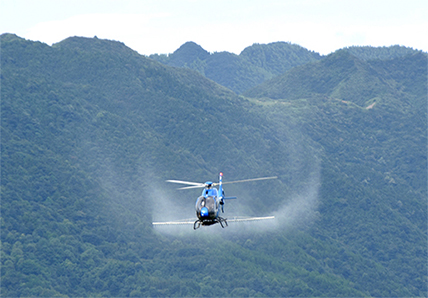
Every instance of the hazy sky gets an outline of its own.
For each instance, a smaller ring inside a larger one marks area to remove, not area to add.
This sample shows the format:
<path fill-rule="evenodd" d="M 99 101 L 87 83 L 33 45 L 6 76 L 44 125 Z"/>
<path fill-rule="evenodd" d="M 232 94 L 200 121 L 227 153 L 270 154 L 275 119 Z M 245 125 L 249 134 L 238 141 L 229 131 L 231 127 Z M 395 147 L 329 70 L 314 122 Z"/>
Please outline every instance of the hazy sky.
<path fill-rule="evenodd" d="M 388 46 L 398 44 L 428 52 L 428 0 L 260 0 L 98 0 L 0 0 L 0 33 L 14 33 L 23 38 L 45 42 L 50 45 L 71 36 L 82 36 L 118 40 L 142 54 L 171 53 L 187 41 L 194 41 L 210 52 L 227 51 L 239 54 L 246 47 L 256 43 L 267 43 L 279 41 L 291 42 L 322 54 L 327 54 L 343 47 L 355 45 Z"/>

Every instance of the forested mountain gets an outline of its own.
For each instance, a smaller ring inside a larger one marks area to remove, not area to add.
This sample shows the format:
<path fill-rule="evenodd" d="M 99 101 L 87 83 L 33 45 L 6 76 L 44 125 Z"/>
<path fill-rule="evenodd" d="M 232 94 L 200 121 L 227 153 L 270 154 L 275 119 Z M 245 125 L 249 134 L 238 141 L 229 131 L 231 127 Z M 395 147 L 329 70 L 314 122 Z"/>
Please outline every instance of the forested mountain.
<path fill-rule="evenodd" d="M 252 96 L 262 109 L 272 114 L 271 118 L 294 113 L 293 119 L 298 119 L 303 130 L 324 149 L 320 195 L 326 204 L 318 211 L 325 216 L 322 221 L 331 238 L 339 237 L 346 244 L 377 259 L 388 267 L 390 276 L 404 276 L 393 268 L 402 259 L 415 260 L 410 267 L 416 267 L 427 255 L 421 244 L 426 241 L 426 218 L 427 178 L 426 174 L 427 118 L 427 56 L 423 52 L 387 61 L 373 61 L 365 62 L 343 50 L 328 56 L 321 61 L 296 68 L 248 92 L 246 96 Z M 403 210 L 404 205 L 413 206 L 411 210 Z M 352 265 L 347 273 L 352 274 Z M 402 269 L 408 265 L 400 264 Z"/>
<path fill-rule="evenodd" d="M 427 296 L 427 155 L 427 57 L 425 53 L 414 53 L 385 60 L 363 59 L 343 50 L 294 68 L 241 96 L 190 69 L 167 66 L 140 55 L 121 43 L 93 38 L 72 37 L 52 46 L 26 40 L 11 34 L 2 34 L 1 39 L 1 263 L 2 296 L 388 296 Z M 228 180 L 277 175 L 277 180 L 226 187 L 226 195 L 238 195 L 238 200 L 225 205 L 225 217 L 235 215 L 276 215 L 275 223 L 230 224 L 226 229 L 214 225 L 194 231 L 190 226 L 172 230 L 153 229 L 152 220 L 169 220 L 194 217 L 193 205 L 199 191 L 180 192 L 165 183 L 165 178 L 198 181 L 215 180 L 221 170 Z M 245 56 L 252 64 L 269 72 L 282 66 L 258 59 L 257 46 L 231 58 Z M 213 56 L 194 44 L 186 44 L 204 63 Z M 175 62 L 189 61 L 181 54 Z"/>
<path fill-rule="evenodd" d="M 193 42 L 187 42 L 173 53 L 169 55 L 162 55 L 154 54 L 149 57 L 153 59 L 170 66 L 190 68 L 196 70 L 208 78 L 230 89 L 239 94 L 273 77 L 283 73 L 295 66 L 318 60 L 321 56 L 317 53 L 311 52 L 297 45 L 283 42 L 278 42 L 267 44 L 255 44 L 246 48 L 238 55 L 227 52 L 216 52 L 211 54 L 203 49 L 202 47 Z"/>

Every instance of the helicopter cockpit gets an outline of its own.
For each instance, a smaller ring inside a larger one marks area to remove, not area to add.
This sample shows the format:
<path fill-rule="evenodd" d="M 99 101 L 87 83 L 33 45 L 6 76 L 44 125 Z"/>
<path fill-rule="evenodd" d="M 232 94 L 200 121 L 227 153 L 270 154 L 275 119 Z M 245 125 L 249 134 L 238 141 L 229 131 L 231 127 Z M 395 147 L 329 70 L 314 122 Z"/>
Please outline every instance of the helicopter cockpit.
<path fill-rule="evenodd" d="M 217 203 L 214 196 L 200 196 L 197 200 L 195 207 L 196 211 L 196 215 L 201 219 L 214 219 L 216 215 L 217 207 L 218 209 Z"/>

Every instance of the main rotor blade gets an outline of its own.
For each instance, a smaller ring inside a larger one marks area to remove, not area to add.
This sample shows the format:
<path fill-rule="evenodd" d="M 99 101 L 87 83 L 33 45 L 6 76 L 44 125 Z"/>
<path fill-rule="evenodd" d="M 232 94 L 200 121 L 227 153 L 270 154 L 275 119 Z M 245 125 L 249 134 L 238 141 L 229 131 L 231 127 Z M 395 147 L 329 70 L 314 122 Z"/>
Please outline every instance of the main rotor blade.
<path fill-rule="evenodd" d="M 205 184 L 199 184 L 201 185 L 190 186 L 178 188 L 178 190 L 192 189 L 199 188 L 204 188 L 205 186 Z"/>
<path fill-rule="evenodd" d="M 272 179 L 276 179 L 279 177 L 275 176 L 271 176 L 273 177 L 269 177 L 255 178 L 242 180 L 234 181 L 224 182 L 221 184 L 229 184 L 236 183 L 247 182 L 256 181 Z M 215 185 L 217 185 L 220 183 L 215 183 Z"/>
<path fill-rule="evenodd" d="M 198 186 L 198 187 L 202 185 L 203 187 L 204 185 L 203 183 L 191 182 L 187 181 L 173 180 L 166 180 L 166 182 L 175 183 L 189 185 Z"/>

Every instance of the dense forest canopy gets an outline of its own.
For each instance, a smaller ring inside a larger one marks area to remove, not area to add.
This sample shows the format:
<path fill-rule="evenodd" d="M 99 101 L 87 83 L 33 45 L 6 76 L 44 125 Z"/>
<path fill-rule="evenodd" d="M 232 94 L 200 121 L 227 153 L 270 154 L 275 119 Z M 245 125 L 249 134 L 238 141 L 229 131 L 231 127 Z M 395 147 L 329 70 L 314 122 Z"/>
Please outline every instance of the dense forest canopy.
<path fill-rule="evenodd" d="M 194 43 L 187 43 L 170 56 L 143 57 L 119 42 L 90 38 L 71 37 L 52 46 L 23 39 L 13 34 L 2 34 L 1 40 L 1 290 L 4 297 L 31 296 L 427 296 L 427 54 L 402 47 L 343 49 L 324 57 L 288 43 L 250 46 L 237 56 L 226 52 L 210 54 Z M 238 199 L 225 205 L 225 215 L 276 215 L 274 223 L 230 224 L 228 228 L 213 226 L 194 231 L 189 226 L 172 229 L 153 229 L 152 220 L 169 220 L 194 217 L 194 202 L 200 191 L 178 191 L 164 179 L 199 181 L 215 180 L 221 170 L 226 180 L 236 180 L 261 176 L 278 176 L 277 180 L 225 187 L 226 195 L 238 195 Z M 216 81 L 216 77 L 230 78 L 235 87 Z"/>

